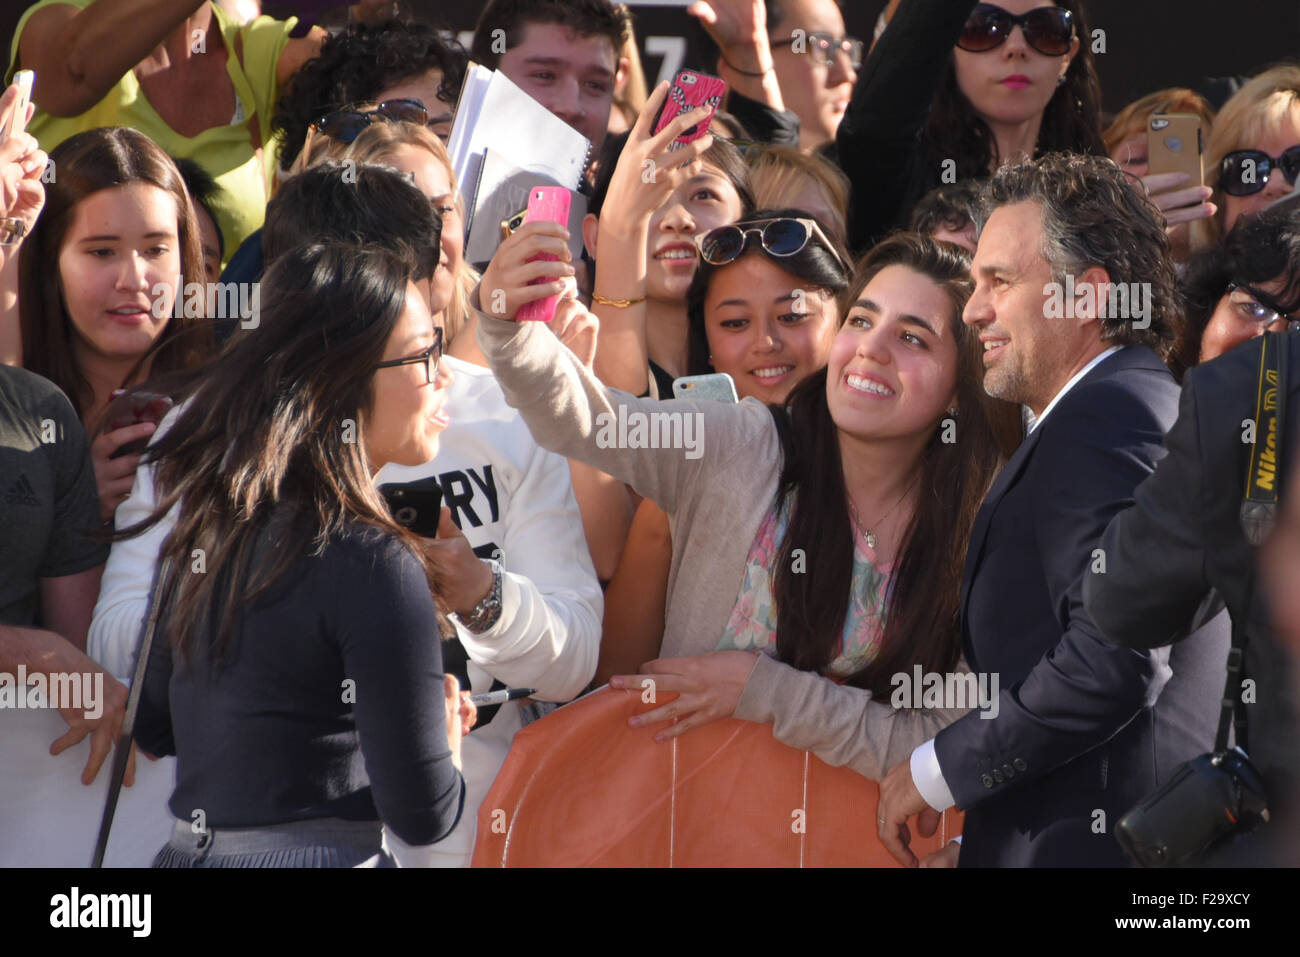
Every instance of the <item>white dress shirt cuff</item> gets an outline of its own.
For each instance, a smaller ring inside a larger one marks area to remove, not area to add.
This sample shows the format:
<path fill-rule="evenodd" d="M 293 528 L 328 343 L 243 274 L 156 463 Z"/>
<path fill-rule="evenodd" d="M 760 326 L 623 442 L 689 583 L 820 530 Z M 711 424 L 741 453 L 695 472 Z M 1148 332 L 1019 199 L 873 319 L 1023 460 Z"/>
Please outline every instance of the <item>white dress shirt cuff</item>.
<path fill-rule="evenodd" d="M 909 764 L 914 784 L 924 800 L 934 809 L 942 812 L 955 805 L 955 801 L 945 780 L 935 750 L 934 739 L 930 739 L 918 746 L 912 753 Z"/>

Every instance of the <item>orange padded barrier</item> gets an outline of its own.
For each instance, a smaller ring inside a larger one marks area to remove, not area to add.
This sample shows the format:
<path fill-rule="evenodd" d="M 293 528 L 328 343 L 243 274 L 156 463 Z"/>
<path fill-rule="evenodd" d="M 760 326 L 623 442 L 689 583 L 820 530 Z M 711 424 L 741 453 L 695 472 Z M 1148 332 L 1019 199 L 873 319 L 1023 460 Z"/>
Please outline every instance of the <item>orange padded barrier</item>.
<path fill-rule="evenodd" d="M 875 834 L 878 785 L 848 768 L 829 766 L 808 752 L 795 750 L 775 740 L 770 725 L 731 719 L 710 723 L 662 744 L 652 739 L 665 725 L 630 729 L 626 718 L 649 709 L 637 691 L 603 689 L 554 712 L 518 732 L 506 761 L 479 810 L 474 866 L 634 867 L 899 867 Z M 962 813 L 950 809 L 934 837 L 922 838 L 913 831 L 911 846 L 919 859 L 940 848 L 961 829 Z"/>

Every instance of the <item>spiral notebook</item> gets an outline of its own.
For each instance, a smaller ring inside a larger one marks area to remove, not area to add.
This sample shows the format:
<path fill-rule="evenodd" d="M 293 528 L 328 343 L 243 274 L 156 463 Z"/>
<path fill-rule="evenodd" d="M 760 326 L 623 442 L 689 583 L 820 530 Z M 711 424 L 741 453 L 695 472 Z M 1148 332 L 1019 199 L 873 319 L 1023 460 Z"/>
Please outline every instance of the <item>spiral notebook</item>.
<path fill-rule="evenodd" d="M 576 190 L 588 161 L 591 145 L 587 139 L 532 98 L 500 72 L 473 63 L 467 71 L 448 145 L 448 149 L 467 212 L 466 237 L 470 235 L 480 207 L 487 198 L 480 188 L 486 151 L 490 149 L 514 168 L 553 184 Z"/>

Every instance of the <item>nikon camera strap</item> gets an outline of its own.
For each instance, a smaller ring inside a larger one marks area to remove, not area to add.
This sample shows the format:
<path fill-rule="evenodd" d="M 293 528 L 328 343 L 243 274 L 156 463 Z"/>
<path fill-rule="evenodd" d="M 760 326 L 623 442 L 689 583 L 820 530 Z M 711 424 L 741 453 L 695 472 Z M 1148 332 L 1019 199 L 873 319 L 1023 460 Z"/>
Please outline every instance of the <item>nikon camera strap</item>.
<path fill-rule="evenodd" d="M 1272 530 L 1276 515 L 1282 471 L 1283 448 L 1286 440 L 1285 416 L 1288 399 L 1289 333 L 1265 333 L 1261 340 L 1260 362 L 1255 402 L 1255 441 L 1251 447 L 1244 495 L 1240 510 L 1241 527 L 1251 546 L 1259 546 Z M 1245 629 L 1254 595 L 1254 562 L 1252 557 L 1247 573 L 1246 599 L 1240 615 L 1232 624 L 1232 643 L 1228 658 L 1227 677 L 1215 747 L 1216 752 L 1226 752 L 1229 727 L 1236 715 L 1237 742 L 1245 741 L 1246 724 L 1244 706 L 1238 707 L 1245 643 Z"/>

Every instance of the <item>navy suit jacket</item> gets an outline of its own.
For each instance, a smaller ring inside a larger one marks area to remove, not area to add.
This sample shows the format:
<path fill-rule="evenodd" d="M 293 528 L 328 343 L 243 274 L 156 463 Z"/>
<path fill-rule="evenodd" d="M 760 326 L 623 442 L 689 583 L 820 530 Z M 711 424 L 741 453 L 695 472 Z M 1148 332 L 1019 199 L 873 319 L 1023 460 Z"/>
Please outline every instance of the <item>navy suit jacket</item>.
<path fill-rule="evenodd" d="M 1082 573 L 1106 557 L 1096 549 L 1110 519 L 1132 502 L 1135 487 L 1153 471 L 1178 410 L 1179 387 L 1159 357 L 1146 347 L 1125 347 L 1093 367 L 1058 403 L 1023 443 L 994 482 L 978 514 L 966 560 L 960 614 L 965 655 L 973 671 L 998 674 L 1000 695 L 995 719 L 974 711 L 936 735 L 935 754 L 958 807 L 967 811 L 959 866 L 1122 866 L 1126 861 L 1112 834 L 1117 819 L 1158 786 L 1176 765 L 1211 747 L 1231 631 L 1223 613 L 1172 651 L 1124 649 L 1104 640 L 1083 607 Z"/>

